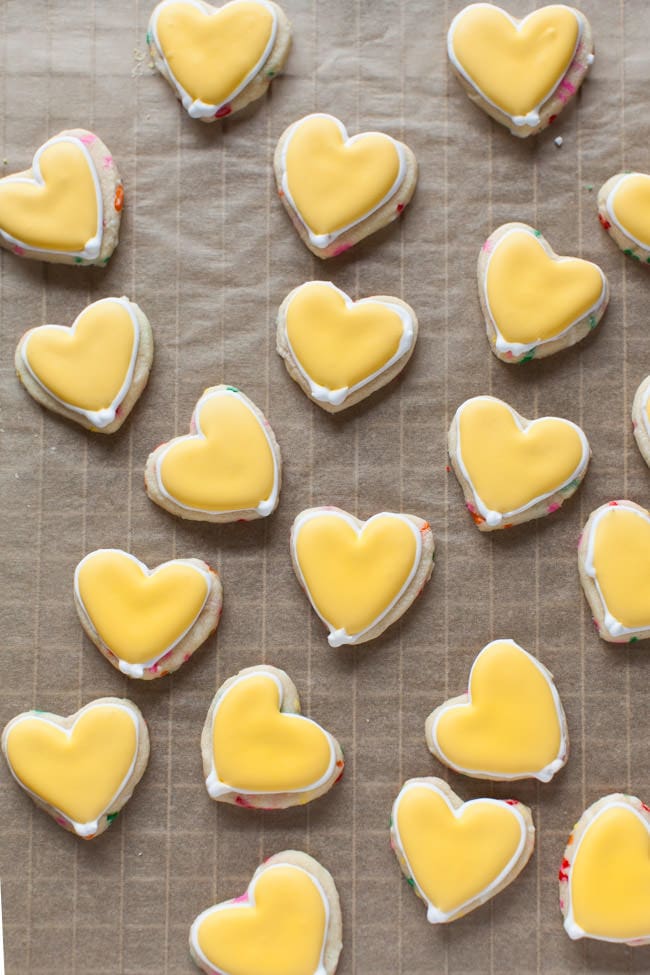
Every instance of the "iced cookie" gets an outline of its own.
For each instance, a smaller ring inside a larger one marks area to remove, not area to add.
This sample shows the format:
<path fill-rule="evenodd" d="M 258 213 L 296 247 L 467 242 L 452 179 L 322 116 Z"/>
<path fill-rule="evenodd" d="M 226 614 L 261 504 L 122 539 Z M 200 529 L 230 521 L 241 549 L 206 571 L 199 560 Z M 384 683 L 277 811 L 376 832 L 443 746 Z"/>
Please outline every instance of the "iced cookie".
<path fill-rule="evenodd" d="M 632 643 L 650 638 L 650 514 L 643 508 L 629 500 L 619 500 L 600 506 L 589 517 L 580 540 L 578 555 L 580 579 L 599 634 L 605 641 L 617 643 Z"/>
<path fill-rule="evenodd" d="M 27 392 L 41 405 L 93 431 L 110 434 L 116 432 L 127 418 L 147 384 L 153 357 L 153 335 L 149 321 L 137 304 L 123 297 L 101 299 L 85 308 L 70 327 L 51 324 L 34 327 L 24 334 L 17 347 L 15 355 L 16 371 Z"/>
<path fill-rule="evenodd" d="M 493 897 L 511 883 L 526 865 L 533 851 L 535 832 L 530 810 L 518 801 L 479 798 L 464 803 L 441 778 L 412 778 L 405 782 L 393 806 L 391 820 L 391 845 L 403 871 L 417 894 L 427 905 L 427 920 L 433 924 L 447 923 L 461 917 Z"/>
<path fill-rule="evenodd" d="M 336 739 L 314 721 L 300 715 L 300 703 L 296 687 L 285 672 L 274 667 L 261 665 L 242 670 L 220 687 L 209 709 L 201 739 L 202 758 L 207 790 L 211 798 L 249 808 L 285 808 L 295 805 L 303 805 L 324 794 L 342 777 L 344 765 L 342 751 Z"/>
<path fill-rule="evenodd" d="M 200 559 L 176 559 L 162 564 L 152 570 L 129 553 L 116 549 L 101 549 L 87 554 L 76 567 L 74 578 L 75 605 L 85 632 L 111 664 L 129 677 L 150 680 L 172 673 L 183 665 L 217 628 L 222 610 L 222 587 L 218 574 Z"/>
<path fill-rule="evenodd" d="M 632 410 L 632 417 L 634 436 L 640 451 L 646 463 L 650 467 L 650 414 L 649 410 L 650 388 L 650 375 L 642 381 L 637 390 L 634 398 Z"/>
<path fill-rule="evenodd" d="M 605 311 L 609 300 L 609 289 L 606 277 L 597 265 L 581 259 L 557 256 L 540 232 L 523 223 L 508 223 L 498 228 L 485 242 L 479 254 L 478 267 L 479 295 L 491 349 L 498 358 L 507 363 L 518 363 L 548 356 L 578 342 L 597 326 Z"/>
<path fill-rule="evenodd" d="M 111 697 L 94 700 L 69 717 L 34 710 L 20 714 L 7 723 L 2 736 L 2 749 L 12 775 L 38 806 L 45 810 L 59 825 L 85 839 L 91 839 L 102 833 L 112 822 L 129 799 L 145 770 L 149 755 L 149 735 L 142 714 L 131 701 Z"/>
<path fill-rule="evenodd" d="M 281 481 L 281 457 L 279 447 L 268 421 L 259 409 L 239 390 L 232 386 L 220 385 L 206 389 L 198 402 L 192 416 L 189 435 L 181 436 L 159 446 L 149 455 L 145 470 L 145 486 L 150 498 L 166 510 L 184 519 L 213 522 L 246 521 L 270 515 L 277 508 Z"/>
<path fill-rule="evenodd" d="M 563 708 L 551 674 L 540 662 L 512 640 L 495 640 L 484 647 L 475 659 L 470 672 L 468 692 L 445 702 L 431 713 L 426 722 L 426 741 L 431 752 L 444 764 L 456 771 L 475 778 L 501 781 L 531 778 L 547 783 L 566 762 L 568 755 L 568 730 Z"/>
<path fill-rule="evenodd" d="M 282 135 L 276 148 L 274 166 L 280 197 L 304 243 L 315 255 L 325 258 L 338 255 L 398 217 L 412 197 L 417 181 L 417 165 L 414 154 L 406 145 L 383 133 L 367 132 L 350 137 L 344 125 L 335 117 L 325 114 L 312 114 L 290 125 Z"/>
<path fill-rule="evenodd" d="M 650 175 L 636 172 L 615 174 L 603 184 L 598 194 L 598 212 L 600 223 L 626 255 L 645 263 L 650 263 Z"/>
<path fill-rule="evenodd" d="M 239 110 L 265 94 L 272 80 L 282 69 L 288 56 L 291 40 L 290 24 L 280 7 L 269 0 L 233 0 L 218 8 L 200 0 L 162 0 L 153 10 L 147 34 L 147 43 L 155 66 L 172 87 L 191 118 L 207 122 L 223 118 Z"/>
<path fill-rule="evenodd" d="M 36 151 L 30 169 L 0 179 L 0 244 L 19 256 L 52 262 L 82 265 L 105 265 L 117 245 L 124 194 L 121 178 L 111 153 L 97 136 L 83 129 L 65 130 L 49 140 Z"/>
<path fill-rule="evenodd" d="M 560 903 L 566 932 L 572 939 L 587 938 L 617 943 L 625 943 L 633 947 L 650 944 L 650 808 L 635 797 L 622 794 L 610 794 L 593 803 L 581 816 L 569 838 L 559 873 Z"/>
<path fill-rule="evenodd" d="M 591 27 L 586 17 L 574 8 L 559 4 L 542 7 L 522 19 L 515 18 L 499 7 L 486 3 L 474 3 L 462 10 L 452 21 L 448 34 L 448 56 L 455 72 L 471 101 L 520 138 L 537 133 L 552 123 L 578 90 L 595 56 Z"/>
<path fill-rule="evenodd" d="M 315 860 L 305 853 L 289 850 L 270 856 L 255 872 L 246 892 L 240 896 L 207 909 L 194 920 L 190 932 L 190 952 L 197 966 L 209 975 L 312 975 L 335 975 L 342 946 L 342 920 L 338 894 L 331 874 Z"/>
<path fill-rule="evenodd" d="M 545 417 L 532 421 L 526 420 L 505 402 L 489 396 L 480 396 L 468 400 L 458 408 L 449 430 L 449 453 L 453 469 L 464 492 L 467 507 L 479 530 L 484 531 L 506 528 L 555 512 L 575 492 L 585 475 L 590 457 L 590 449 L 585 434 L 575 423 L 561 418 Z"/>
<path fill-rule="evenodd" d="M 375 515 L 365 522 L 338 508 L 325 506 L 303 510 L 294 521 L 290 543 L 293 565 L 298 579 L 314 609 L 329 630 L 328 643 L 333 647 L 366 642 L 378 636 L 407 611 L 432 574 L 434 553 L 433 533 L 427 522 L 413 515 L 383 512 Z"/>
<path fill-rule="evenodd" d="M 378 296 L 354 301 L 331 282 L 311 281 L 293 290 L 280 305 L 277 322 L 277 351 L 283 358 L 289 374 L 301 387 L 307 396 L 328 412 L 338 412 L 364 399 L 396 377 L 408 361 L 413 351 L 418 329 L 417 317 L 409 305 L 397 298 Z"/>

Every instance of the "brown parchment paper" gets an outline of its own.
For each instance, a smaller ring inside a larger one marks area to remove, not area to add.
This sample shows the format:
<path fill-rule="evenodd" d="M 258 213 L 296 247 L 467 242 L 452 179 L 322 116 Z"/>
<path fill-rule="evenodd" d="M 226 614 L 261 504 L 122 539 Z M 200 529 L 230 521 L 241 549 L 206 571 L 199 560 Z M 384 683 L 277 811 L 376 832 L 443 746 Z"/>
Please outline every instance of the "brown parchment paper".
<path fill-rule="evenodd" d="M 0 157 L 4 173 L 25 169 L 38 145 L 67 126 L 96 130 L 115 155 L 124 178 L 127 202 L 120 245 L 106 270 L 64 268 L 20 260 L 4 252 L 0 258 L 1 398 L 0 721 L 32 706 L 68 713 L 98 695 L 127 695 L 141 707 L 151 729 L 150 768 L 119 820 L 96 843 L 79 842 L 41 814 L 0 768 L 0 860 L 7 975 L 191 975 L 186 936 L 193 917 L 210 904 L 242 892 L 260 859 L 284 848 L 304 849 L 330 868 L 340 890 L 345 924 L 340 975 L 441 975 L 445 973 L 606 973 L 650 970 L 650 950 L 569 941 L 561 926 L 555 879 L 567 835 L 586 804 L 615 789 L 650 798 L 649 649 L 607 646 L 596 637 L 579 587 L 575 543 L 590 510 L 613 497 L 650 503 L 649 474 L 632 439 L 629 413 L 634 390 L 650 369 L 650 271 L 624 257 L 597 224 L 596 191 L 609 174 L 626 169 L 650 170 L 649 74 L 650 22 L 646 0 L 583 0 L 596 37 L 597 61 L 577 101 L 540 137 L 520 142 L 470 104 L 447 68 L 445 30 L 463 0 L 283 0 L 294 26 L 294 48 L 285 74 L 256 107 L 220 125 L 205 126 L 188 118 L 144 53 L 151 0 L 0 0 Z M 202 782 L 199 735 L 212 695 L 226 677 L 261 660 L 285 668 L 297 684 L 305 711 L 338 735 L 348 758 L 345 779 L 327 797 L 305 808 L 267 815 L 211 803 Z M 356 650 L 331 650 L 294 577 L 288 551 L 289 526 L 300 509 L 335 503 L 364 518 L 382 509 L 414 512 L 432 522 L 438 551 L 433 579 L 416 605 L 383 637 Z M 520 878 L 493 902 L 449 927 L 431 928 L 388 846 L 390 803 L 405 777 L 442 773 L 462 797 L 513 795 L 532 806 L 538 833 L 536 853 Z M 288 123 L 313 110 L 334 112 L 355 132 L 379 127 L 411 145 L 420 163 L 420 184 L 404 218 L 340 258 L 322 264 L 302 246 L 276 196 L 271 167 L 275 142 Z M 151 565 L 176 556 L 199 556 L 220 569 L 226 610 L 218 633 L 177 676 L 145 685 L 117 674 L 83 636 L 72 602 L 72 571 L 82 555 L 99 546 L 123 546 Z M 473 657 L 488 639 L 513 636 L 553 670 L 567 713 L 571 739 L 570 764 L 551 784 L 483 784 L 444 772 L 424 747 L 424 718 L 443 698 L 463 692 Z M 481 392 L 502 396 L 528 417 L 557 414 L 582 423 L 595 453 L 585 484 L 559 514 L 512 531 L 480 536 L 464 509 L 458 484 L 446 470 L 445 431 L 460 401 Z M 185 430 L 203 387 L 222 382 L 237 384 L 267 413 L 283 450 L 286 474 L 278 512 L 252 525 L 217 526 L 183 523 L 151 504 L 143 491 L 143 464 L 151 448 Z M 348 413 L 329 417 L 305 398 L 275 353 L 274 313 L 289 289 L 314 276 L 332 280 L 352 295 L 395 294 L 413 304 L 421 333 L 412 362 L 393 386 Z M 475 260 L 488 232 L 509 219 L 538 226 L 559 253 L 582 255 L 600 263 L 612 283 L 611 307 L 595 335 L 558 357 L 517 367 L 500 364 L 488 350 L 476 292 Z M 120 434 L 94 437 L 42 410 L 22 391 L 13 370 L 14 345 L 25 328 L 48 321 L 69 324 L 90 300 L 124 293 L 141 304 L 155 328 L 155 360 L 149 387 Z M 510 11 L 523 16 L 537 5 L 528 0 L 509 0 Z"/>

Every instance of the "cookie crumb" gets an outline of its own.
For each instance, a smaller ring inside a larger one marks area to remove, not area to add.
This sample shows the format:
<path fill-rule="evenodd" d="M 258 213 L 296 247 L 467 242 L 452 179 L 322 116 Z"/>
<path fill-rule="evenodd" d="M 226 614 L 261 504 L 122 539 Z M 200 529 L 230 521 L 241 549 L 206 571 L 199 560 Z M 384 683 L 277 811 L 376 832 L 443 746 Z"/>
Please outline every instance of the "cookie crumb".
<path fill-rule="evenodd" d="M 563 144 L 563 139 L 560 135 L 554 139 L 555 146 L 556 145 L 559 149 Z"/>

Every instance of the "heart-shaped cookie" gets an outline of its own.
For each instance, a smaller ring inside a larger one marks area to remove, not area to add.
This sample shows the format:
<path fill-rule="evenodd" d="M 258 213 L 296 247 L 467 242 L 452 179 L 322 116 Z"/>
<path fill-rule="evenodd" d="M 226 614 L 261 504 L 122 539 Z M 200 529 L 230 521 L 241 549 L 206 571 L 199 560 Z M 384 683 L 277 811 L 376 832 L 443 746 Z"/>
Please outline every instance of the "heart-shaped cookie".
<path fill-rule="evenodd" d="M 294 521 L 291 537 L 291 551 L 295 572 L 313 607 L 329 630 L 328 642 L 332 647 L 361 643 L 376 637 L 406 611 L 430 577 L 433 567 L 434 542 L 429 524 L 413 515 L 381 512 L 364 522 L 336 507 L 320 507 L 304 510 Z"/>
<path fill-rule="evenodd" d="M 624 253 L 639 261 L 650 264 L 650 175 L 638 172 L 617 173 L 603 184 L 598 194 L 598 209 L 600 222 Z"/>
<path fill-rule="evenodd" d="M 608 642 L 628 643 L 650 638 L 650 514 L 643 508 L 629 500 L 619 500 L 600 506 L 590 515 L 581 537 L 578 556 L 581 581 L 600 636 Z"/>
<path fill-rule="evenodd" d="M 564 926 L 571 939 L 587 938 L 636 946 L 650 944 L 650 809 L 636 797 L 620 794 L 613 794 L 601 798 L 584 812 L 570 836 L 559 873 L 560 889 L 560 906 L 565 919 Z"/>
<path fill-rule="evenodd" d="M 566 762 L 568 754 L 568 733 L 565 715 L 551 674 L 543 665 L 512 640 L 496 640 L 483 647 L 472 665 L 467 693 L 449 700 L 434 710 L 426 721 L 426 737 L 429 748 L 443 763 L 458 772 L 481 779 L 510 780 L 534 777 L 547 783 Z"/>
<path fill-rule="evenodd" d="M 635 393 L 632 409 L 632 419 L 634 436 L 640 451 L 647 465 L 650 466 L 650 376 L 647 376 L 640 384 Z"/>
<path fill-rule="evenodd" d="M 207 909 L 195 919 L 190 932 L 190 950 L 195 963 L 209 975 L 310 975 L 335 975 L 341 948 L 342 925 L 339 899 L 334 882 L 329 872 L 310 856 L 296 851 L 284 851 L 269 858 L 256 871 L 245 894 Z"/>
<path fill-rule="evenodd" d="M 470 99 L 517 136 L 524 137 L 536 133 L 553 121 L 580 86 L 593 60 L 593 40 L 589 22 L 579 10 L 560 4 L 545 6 L 518 20 L 494 4 L 474 3 L 462 10 L 453 20 L 448 33 L 448 57 Z"/>
<path fill-rule="evenodd" d="M 22 788 L 63 827 L 88 840 L 104 831 L 128 800 L 146 768 L 149 752 L 148 732 L 139 709 L 127 699 L 101 698 L 88 704 L 69 718 L 34 710 L 20 714 L 9 722 L 2 735 L 2 749 L 12 774 Z"/>
<path fill-rule="evenodd" d="M 277 507 L 281 480 L 281 462 L 280 451 L 268 421 L 257 407 L 238 388 L 222 385 L 207 389 L 198 401 L 192 417 L 189 435 L 178 437 L 160 446 L 148 456 L 145 472 L 145 485 L 150 498 L 165 509 L 185 519 L 216 522 L 243 521 L 270 515 Z"/>
<path fill-rule="evenodd" d="M 117 549 L 101 549 L 90 553 L 77 565 L 74 578 L 75 601 L 82 625 L 90 638 L 112 664 L 131 678 L 153 679 L 177 670 L 217 627 L 222 606 L 222 588 L 218 574 L 203 561 L 196 559 L 176 559 L 151 570 L 131 554 Z"/>
<path fill-rule="evenodd" d="M 34 155 L 31 169 L 0 179 L 0 244 L 18 255 L 46 261 L 73 264 L 106 264 L 117 244 L 124 197 L 122 182 L 113 158 L 108 149 L 94 134 L 82 129 L 63 131 L 43 144 Z"/>
<path fill-rule="evenodd" d="M 505 362 L 516 363 L 550 355 L 576 343 L 595 328 L 605 311 L 609 300 L 609 289 L 606 277 L 597 265 L 579 258 L 558 257 L 540 232 L 522 223 L 508 223 L 499 228 L 486 240 L 479 255 L 478 268 L 479 294 L 491 348 L 495 355 Z"/>
<path fill-rule="evenodd" d="M 504 528 L 554 512 L 575 492 L 586 472 L 590 456 L 590 449 L 584 433 L 576 424 L 562 418 L 544 417 L 530 422 L 523 418 L 505 402 L 489 396 L 480 396 L 468 400 L 458 408 L 449 430 L 449 452 L 454 471 L 463 489 L 467 506 L 478 528 L 483 531 Z"/>
<path fill-rule="evenodd" d="M 211 798 L 249 807 L 278 808 L 304 804 L 325 793 L 342 776 L 344 764 L 338 741 L 314 721 L 301 715 L 297 689 L 286 673 L 273 667 L 260 666 L 245 669 L 225 682 L 216 694 L 206 718 L 201 743 L 206 786 Z"/>
<path fill-rule="evenodd" d="M 290 125 L 280 138 L 275 155 L 275 172 L 281 198 L 301 237 L 312 252 L 321 257 L 335 256 L 399 216 L 413 194 L 417 178 L 417 164 L 409 147 L 382 133 L 369 131 L 349 138 L 345 126 L 334 116 L 323 114 L 312 114 Z"/>
<path fill-rule="evenodd" d="M 218 9 L 202 0 L 162 0 L 155 8 L 150 19 L 147 42 L 155 65 L 172 87 L 190 116 L 208 122 L 230 115 L 265 93 L 273 77 L 281 71 L 289 52 L 291 36 L 289 22 L 281 9 L 270 0 L 233 0 Z"/>
<path fill-rule="evenodd" d="M 427 906 L 427 919 L 434 924 L 451 922 L 478 907 L 513 881 L 529 860 L 534 844 L 534 828 L 529 808 L 515 801 L 481 798 L 463 802 L 442 779 L 430 777 L 407 780 L 393 804 L 391 823 L 391 843 L 405 875 Z"/>
<path fill-rule="evenodd" d="M 352 301 L 347 294 L 329 282 L 311 281 L 293 290 L 283 302 L 279 310 L 277 324 L 277 350 L 284 359 L 288 372 L 313 401 L 329 412 L 337 412 L 355 404 L 386 384 L 402 370 L 411 356 L 417 335 L 418 324 L 413 310 L 399 299 L 381 296 Z"/>

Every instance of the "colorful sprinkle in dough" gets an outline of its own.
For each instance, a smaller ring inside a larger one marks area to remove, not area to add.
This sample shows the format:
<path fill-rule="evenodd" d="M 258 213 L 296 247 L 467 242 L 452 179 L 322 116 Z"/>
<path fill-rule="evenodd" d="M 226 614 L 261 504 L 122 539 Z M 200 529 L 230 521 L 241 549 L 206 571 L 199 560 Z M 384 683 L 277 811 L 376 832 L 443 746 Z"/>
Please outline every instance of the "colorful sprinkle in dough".
<path fill-rule="evenodd" d="M 410 306 L 396 298 L 381 296 L 352 301 L 347 294 L 329 282 L 310 281 L 293 290 L 283 302 L 279 310 L 277 324 L 277 351 L 284 359 L 288 372 L 311 399 L 328 412 L 338 412 L 360 401 L 392 380 L 405 366 L 413 352 L 418 328 L 416 316 Z"/>
<path fill-rule="evenodd" d="M 491 235 L 479 254 L 478 269 L 479 294 L 491 349 L 498 358 L 507 363 L 521 363 L 533 350 L 536 358 L 548 356 L 574 344 L 590 333 L 604 314 L 609 300 L 609 289 L 606 277 L 597 265 L 577 258 L 559 257 L 540 233 L 523 223 L 509 223 L 500 227 Z"/>
<path fill-rule="evenodd" d="M 585 938 L 627 944 L 633 947 L 650 944 L 650 815 L 647 806 L 636 797 L 620 794 L 613 794 L 601 798 L 584 812 L 570 836 L 560 871 L 560 901 L 566 933 L 573 939 Z"/>
<path fill-rule="evenodd" d="M 601 224 L 625 254 L 645 263 L 650 261 L 650 175 L 636 172 L 615 174 L 603 184 L 598 194 L 598 211 Z"/>
<path fill-rule="evenodd" d="M 427 906 L 427 920 L 433 924 L 447 923 L 461 917 L 493 897 L 513 881 L 527 863 L 533 851 L 535 832 L 529 808 L 517 802 L 483 798 L 463 802 L 442 779 L 430 777 L 406 780 L 393 806 L 391 828 L 392 845 L 406 878 L 412 878 L 414 890 Z"/>
<path fill-rule="evenodd" d="M 448 34 L 448 55 L 453 68 L 470 99 L 490 116 L 508 128 L 513 135 L 523 137 L 539 132 L 553 121 L 576 93 L 594 60 L 591 26 L 585 16 L 574 8 L 559 4 L 545 6 L 518 20 L 499 7 L 486 3 L 474 3 L 462 10 L 452 21 Z"/>
<path fill-rule="evenodd" d="M 295 572 L 313 607 L 329 630 L 328 642 L 332 647 L 365 642 L 378 636 L 407 610 L 430 577 L 433 570 L 434 540 L 429 524 L 416 516 L 384 512 L 373 516 L 365 522 L 336 507 L 319 507 L 305 510 L 294 521 L 291 537 L 291 553 Z"/>
<path fill-rule="evenodd" d="M 112 433 L 117 431 L 128 416 L 147 383 L 153 356 L 153 337 L 150 323 L 140 308 L 126 297 L 101 299 L 85 308 L 70 327 L 48 324 L 30 329 L 21 339 L 16 349 L 15 362 L 18 375 L 29 394 L 43 406 L 96 432 Z"/>
<path fill-rule="evenodd" d="M 106 697 L 91 702 L 68 718 L 40 711 L 25 712 L 12 719 L 5 728 L 2 737 L 2 749 L 12 774 L 18 783 L 59 825 L 85 839 L 90 839 L 102 833 L 131 796 L 146 767 L 149 754 L 149 739 L 146 725 L 138 708 L 128 700 Z"/>
<path fill-rule="evenodd" d="M 308 248 L 316 255 L 324 258 L 338 255 L 398 217 L 414 192 L 417 179 L 417 166 L 414 155 L 407 146 L 382 133 L 368 132 L 349 137 L 345 126 L 334 116 L 323 114 L 312 114 L 290 125 L 280 138 L 275 155 L 275 173 L 281 198 L 298 232 Z"/>
<path fill-rule="evenodd" d="M 647 376 L 640 384 L 636 392 L 633 403 L 632 412 L 633 429 L 635 438 L 640 451 L 647 465 L 650 466 L 650 376 Z"/>
<path fill-rule="evenodd" d="M 110 150 L 96 137 L 82 128 L 63 131 L 43 144 L 34 155 L 31 169 L 0 179 L 0 245 L 20 256 L 51 262 L 84 265 L 104 265 L 118 244 L 120 213 L 111 206 L 117 190 L 122 184 L 116 165 L 107 170 L 103 165 L 103 160 Z"/>
<path fill-rule="evenodd" d="M 267 808 L 286 808 L 293 805 L 303 805 L 327 792 L 342 775 L 344 764 L 338 741 L 314 721 L 301 715 L 296 687 L 285 672 L 273 667 L 262 665 L 243 670 L 223 684 L 214 698 L 205 722 L 201 744 L 206 787 L 211 798 L 248 807 Z"/>
<path fill-rule="evenodd" d="M 342 922 L 338 894 L 332 877 L 317 861 L 302 852 L 284 851 L 269 858 L 256 871 L 244 895 L 209 908 L 196 918 L 190 930 L 190 951 L 196 965 L 209 975 L 273 975 L 335 975 L 342 946 Z"/>
<path fill-rule="evenodd" d="M 545 417 L 532 421 L 526 420 L 506 403 L 491 396 L 480 396 L 468 400 L 458 408 L 449 430 L 449 452 L 453 469 L 463 489 L 467 505 L 480 531 L 489 531 L 512 526 L 547 514 L 555 510 L 574 493 L 585 475 L 590 456 L 590 448 L 584 433 L 576 424 L 561 418 Z"/>
<path fill-rule="evenodd" d="M 475 778 L 505 781 L 532 777 L 547 783 L 566 762 L 568 755 L 568 733 L 565 715 L 551 673 L 537 660 L 512 640 L 495 640 L 484 647 L 475 659 L 470 672 L 468 693 L 453 698 L 436 708 L 426 721 L 426 738 L 429 749 L 441 762 L 456 771 Z"/>
<path fill-rule="evenodd" d="M 280 451 L 269 423 L 259 409 L 240 391 L 234 387 L 222 385 L 207 389 L 198 401 L 192 417 L 189 435 L 178 437 L 160 446 L 149 455 L 145 471 L 145 485 L 150 498 L 165 509 L 185 519 L 215 522 L 249 520 L 270 515 L 278 505 L 281 477 L 281 460 Z"/>
<path fill-rule="evenodd" d="M 190 117 L 206 122 L 225 117 L 239 110 L 266 93 L 272 78 L 282 70 L 288 56 L 291 42 L 290 24 L 280 7 L 269 0 L 233 0 L 218 8 L 200 0 L 162 0 L 155 8 L 150 19 L 147 41 L 154 64 L 174 90 Z"/>
<path fill-rule="evenodd" d="M 152 570 L 129 553 L 116 549 L 99 549 L 85 556 L 76 568 L 74 579 L 75 603 L 84 630 L 110 663 L 129 677 L 151 680 L 176 671 L 217 628 L 222 608 L 222 587 L 218 574 L 203 561 L 196 559 L 178 559 L 167 562 Z"/>

